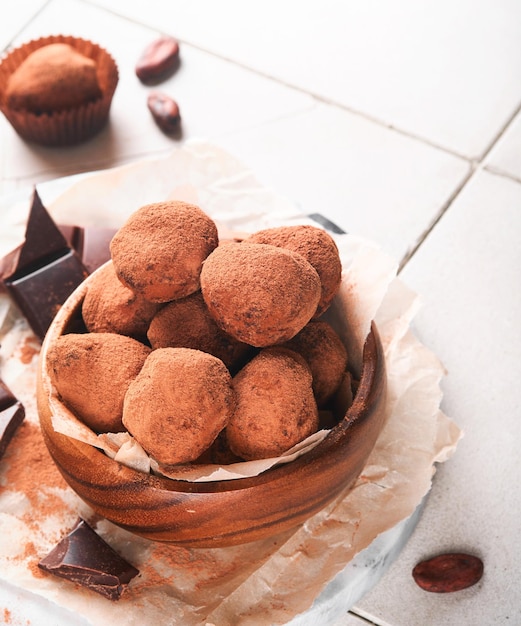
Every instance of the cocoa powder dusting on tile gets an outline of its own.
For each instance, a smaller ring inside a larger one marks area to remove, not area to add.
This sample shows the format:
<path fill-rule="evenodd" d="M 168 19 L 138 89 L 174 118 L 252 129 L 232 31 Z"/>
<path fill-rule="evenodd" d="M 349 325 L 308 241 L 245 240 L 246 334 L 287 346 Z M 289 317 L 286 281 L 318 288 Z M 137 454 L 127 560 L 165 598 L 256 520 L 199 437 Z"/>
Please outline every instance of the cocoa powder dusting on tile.
<path fill-rule="evenodd" d="M 36 578 L 41 578 L 45 577 L 45 573 L 38 567 L 38 563 L 41 558 L 41 554 L 39 554 L 38 549 L 32 541 L 30 541 L 25 544 L 23 553 L 20 558 L 27 562 L 28 568 L 32 574 Z"/>
<path fill-rule="evenodd" d="M 42 486 L 66 488 L 66 484 L 53 462 L 46 448 L 39 426 L 29 421 L 25 421 L 19 428 L 12 440 L 3 460 L 6 466 L 5 470 L 6 484 L 7 488 L 25 492 L 32 503 L 36 503 L 37 498 L 41 491 Z"/>
<path fill-rule="evenodd" d="M 44 488 L 65 488 L 66 484 L 53 462 L 44 443 L 39 426 L 26 420 L 18 429 L 9 446 L 0 466 L 2 479 L 0 483 L 0 493 L 4 490 L 10 490 L 23 492 L 29 500 L 32 509 L 27 521 L 32 520 L 36 522 L 63 505 L 61 499 Z"/>
<path fill-rule="evenodd" d="M 21 517 L 28 528 L 39 536 L 40 524 L 50 516 L 64 510 L 65 506 L 64 502 L 56 492 L 67 487 L 66 483 L 58 471 L 47 450 L 39 426 L 29 421 L 25 421 L 18 429 L 9 446 L 0 464 L 0 491 L 12 491 L 23 492 L 29 501 L 30 506 L 27 512 Z M 35 578 L 42 578 L 44 574 L 38 567 L 38 563 L 42 555 L 36 544 L 28 540 L 23 547 L 23 550 L 16 559 L 25 562 L 29 570 Z"/>
<path fill-rule="evenodd" d="M 35 356 L 39 354 L 40 350 L 40 344 L 36 337 L 26 337 L 24 341 L 19 348 L 19 355 L 20 361 L 24 364 L 29 364 Z"/>

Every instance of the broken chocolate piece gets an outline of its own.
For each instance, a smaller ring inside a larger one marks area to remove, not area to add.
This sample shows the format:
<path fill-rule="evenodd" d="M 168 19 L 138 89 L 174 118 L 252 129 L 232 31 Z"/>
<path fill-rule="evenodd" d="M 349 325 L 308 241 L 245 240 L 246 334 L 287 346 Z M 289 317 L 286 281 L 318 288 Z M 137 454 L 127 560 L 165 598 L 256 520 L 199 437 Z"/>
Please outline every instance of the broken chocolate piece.
<path fill-rule="evenodd" d="M 0 378 L 0 457 L 1 459 L 18 426 L 23 422 L 25 415 L 25 411 L 23 406 L 12 393 Z"/>
<path fill-rule="evenodd" d="M 25 242 L 3 260 L 2 267 L 2 276 L 5 287 L 26 318 L 37 336 L 43 339 L 50 324 L 61 306 L 76 287 L 87 277 L 88 273 L 74 249 L 72 249 L 48 213 L 35 190 L 27 224 Z"/>
<path fill-rule="evenodd" d="M 111 600 L 118 600 L 128 584 L 140 571 L 131 565 L 100 537 L 81 517 L 71 532 L 59 542 L 53 550 L 37 564 L 45 571 L 79 584 L 106 597 Z"/>
<path fill-rule="evenodd" d="M 64 235 L 71 246 L 75 249 L 87 271 L 91 273 L 110 259 L 110 243 L 117 230 L 116 228 L 110 228 L 87 226 L 83 227 L 79 226 L 59 225 L 60 230 Z"/>

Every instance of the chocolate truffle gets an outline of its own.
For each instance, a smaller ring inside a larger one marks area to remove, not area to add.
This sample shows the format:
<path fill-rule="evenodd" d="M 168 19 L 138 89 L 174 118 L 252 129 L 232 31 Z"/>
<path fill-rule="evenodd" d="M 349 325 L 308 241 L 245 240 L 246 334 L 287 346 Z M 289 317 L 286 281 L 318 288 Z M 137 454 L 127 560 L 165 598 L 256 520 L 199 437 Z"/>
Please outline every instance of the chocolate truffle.
<path fill-rule="evenodd" d="M 296 225 L 270 228 L 258 231 L 249 237 L 245 241 L 252 243 L 262 243 L 276 246 L 291 250 L 300 254 L 316 269 L 321 281 L 321 297 L 314 317 L 320 316 L 329 306 L 332 300 L 340 288 L 342 267 L 337 246 L 332 237 L 323 229 L 309 225 Z"/>
<path fill-rule="evenodd" d="M 315 313 L 321 293 L 320 279 L 315 269 L 299 253 L 269 245 L 243 242 L 239 244 L 231 244 L 220 246 L 211 253 L 204 263 L 201 275 L 201 290 L 208 309 L 221 329 L 240 341 L 258 347 L 264 347 L 286 341 L 299 332 Z"/>
<path fill-rule="evenodd" d="M 46 113 L 77 106 L 100 98 L 102 94 L 98 81 L 95 61 L 76 51 L 72 46 L 65 43 L 54 43 L 42 47 L 32 52 L 9 78 L 6 90 L 6 101 L 9 108 L 26 110 L 36 113 Z"/>
<path fill-rule="evenodd" d="M 124 396 L 132 380 L 138 375 L 150 351 L 148 347 L 131 338 L 111 333 L 99 333 L 75 334 L 71 333 L 59 337 L 49 348 L 47 353 L 48 369 L 51 381 L 64 404 L 71 410 L 88 426 L 96 432 L 118 432 L 124 430 L 122 423 L 123 405 Z"/>
<path fill-rule="evenodd" d="M 233 386 L 236 396 L 236 408 L 226 430 L 226 436 L 229 447 L 237 455 L 247 460 L 276 457 L 316 431 L 318 426 L 318 411 L 312 389 L 312 377 L 308 365 L 299 354 L 282 347 L 263 348 L 233 379 Z"/>
<path fill-rule="evenodd" d="M 99 269 L 89 282 L 89 286 L 82 305 L 82 317 L 89 332 L 107 332 L 120 334 L 139 339 L 145 339 L 150 322 L 161 305 L 150 302 L 138 295 L 121 283 L 115 272 L 113 263 L 109 262 Z"/>
<path fill-rule="evenodd" d="M 218 244 L 218 235 L 215 223 L 197 206 L 180 201 L 170 201 L 145 205 L 133 214 L 115 235 L 111 243 L 111 253 L 116 273 L 123 284 L 151 302 L 165 302 L 184 297 L 199 289 L 202 263 Z"/>
<path fill-rule="evenodd" d="M 231 371 L 237 371 L 253 348 L 248 345 L 240 342 L 223 332 L 209 313 L 201 293 L 198 291 L 186 297 L 167 304 L 156 313 L 149 326 L 147 336 L 153 349 L 169 347 L 182 347 L 195 349 L 212 354 L 222 360 Z"/>
<path fill-rule="evenodd" d="M 310 367 L 313 378 L 313 390 L 319 407 L 324 406 L 337 390 L 342 380 L 347 366 L 348 358 L 346 349 L 340 338 L 333 328 L 325 321 L 317 320 L 309 323 L 293 338 L 283 345 L 295 351 L 303 356 Z"/>
<path fill-rule="evenodd" d="M 89 139 L 99 132 L 107 123 L 113 97 L 119 78 L 118 68 L 112 56 L 104 49 L 91 41 L 76 37 L 61 35 L 52 35 L 29 41 L 9 51 L 0 61 L 0 109 L 19 136 L 25 140 L 48 146 L 70 146 Z"/>
<path fill-rule="evenodd" d="M 123 422 L 127 429 L 149 454 L 161 464 L 170 465 L 196 460 L 212 443 L 228 422 L 234 408 L 234 395 L 231 384 L 231 376 L 223 362 L 210 354 L 186 348 L 161 348 L 151 352 L 138 376 L 131 383 L 125 396 L 123 412 Z"/>

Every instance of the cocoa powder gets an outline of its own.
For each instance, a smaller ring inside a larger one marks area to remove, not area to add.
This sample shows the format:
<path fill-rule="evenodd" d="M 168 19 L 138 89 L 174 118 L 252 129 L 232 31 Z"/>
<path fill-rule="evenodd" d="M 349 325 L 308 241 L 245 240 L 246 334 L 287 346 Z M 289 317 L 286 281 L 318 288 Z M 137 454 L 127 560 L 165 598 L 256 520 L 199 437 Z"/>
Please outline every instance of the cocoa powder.
<path fill-rule="evenodd" d="M 0 485 L 0 493 L 5 490 L 11 490 L 24 492 L 33 507 L 38 508 L 41 513 L 45 514 L 46 510 L 50 512 L 54 510 L 54 499 L 49 494 L 46 498 L 42 498 L 42 486 L 65 488 L 66 484 L 53 462 L 46 448 L 39 426 L 29 421 L 25 421 L 18 429 L 9 446 L 0 464 L 0 474 L 2 478 Z M 49 502 L 50 498 L 53 502 Z"/>
<path fill-rule="evenodd" d="M 34 337 L 27 337 L 24 341 L 20 347 L 20 352 L 19 356 L 20 360 L 23 364 L 30 364 L 34 357 L 38 355 L 41 347 L 39 341 Z"/>

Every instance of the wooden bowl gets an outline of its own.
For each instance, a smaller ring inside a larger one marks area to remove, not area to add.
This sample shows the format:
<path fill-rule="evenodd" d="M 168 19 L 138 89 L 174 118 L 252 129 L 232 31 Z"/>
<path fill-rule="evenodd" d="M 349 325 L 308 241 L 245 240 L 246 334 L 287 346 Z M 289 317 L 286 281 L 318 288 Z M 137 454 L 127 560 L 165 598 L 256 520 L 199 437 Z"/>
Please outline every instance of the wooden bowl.
<path fill-rule="evenodd" d="M 50 454 L 67 483 L 98 514 L 133 533 L 154 540 L 169 542 L 189 547 L 218 547 L 244 543 L 272 536 L 299 525 L 326 505 L 356 480 L 373 448 L 384 422 L 386 387 L 385 361 L 379 336 L 374 323 L 364 346 L 361 380 L 353 403 L 342 420 L 315 448 L 292 462 L 275 467 L 257 476 L 240 479 L 196 483 L 150 475 L 129 468 L 111 459 L 99 449 L 56 432 L 52 425 L 49 399 L 53 391 L 47 371 L 47 353 L 50 345 L 63 333 L 76 332 L 81 323 L 81 306 L 89 283 L 89 277 L 68 299 L 51 325 L 42 347 L 38 374 L 37 399 L 42 432 Z"/>

